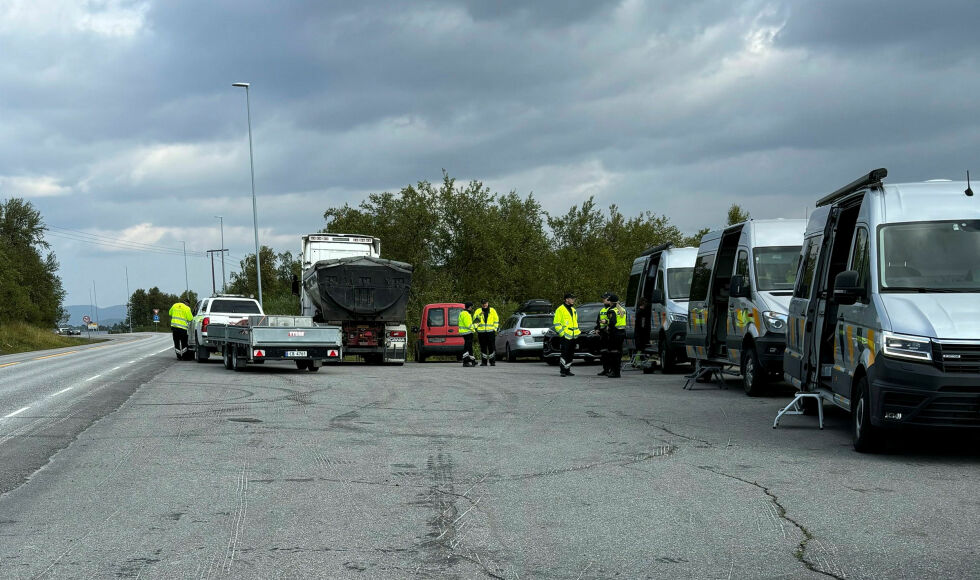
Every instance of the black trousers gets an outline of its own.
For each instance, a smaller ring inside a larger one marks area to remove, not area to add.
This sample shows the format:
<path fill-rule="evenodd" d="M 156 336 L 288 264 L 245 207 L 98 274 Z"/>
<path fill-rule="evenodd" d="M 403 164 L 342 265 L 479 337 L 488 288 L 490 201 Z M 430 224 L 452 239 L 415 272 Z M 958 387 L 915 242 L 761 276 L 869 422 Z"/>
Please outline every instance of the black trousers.
<path fill-rule="evenodd" d="M 570 371 L 574 357 L 576 341 L 575 339 L 561 338 L 561 356 L 559 361 L 561 369 L 561 373 L 564 374 Z"/>
<path fill-rule="evenodd" d="M 495 333 L 491 332 L 477 332 L 481 353 L 481 359 L 486 360 L 495 360 Z"/>
<path fill-rule="evenodd" d="M 473 353 L 473 333 L 463 334 L 464 343 L 463 362 L 464 364 L 471 360 L 475 360 Z"/>
<path fill-rule="evenodd" d="M 186 349 L 188 345 L 188 334 L 186 329 L 172 327 L 172 333 L 175 350 L 181 355 Z"/>
<path fill-rule="evenodd" d="M 612 375 L 619 376 L 622 362 L 622 350 L 626 335 L 625 331 L 614 331 L 609 334 L 607 343 L 606 354 L 604 361 L 604 368 L 608 369 Z"/>

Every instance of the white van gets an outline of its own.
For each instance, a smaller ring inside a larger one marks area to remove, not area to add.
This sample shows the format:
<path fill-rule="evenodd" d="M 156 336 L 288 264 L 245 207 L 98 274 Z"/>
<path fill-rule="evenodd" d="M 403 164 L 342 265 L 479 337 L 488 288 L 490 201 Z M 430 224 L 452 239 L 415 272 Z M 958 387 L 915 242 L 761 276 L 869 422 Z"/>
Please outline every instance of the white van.
<path fill-rule="evenodd" d="M 697 248 L 676 248 L 670 243 L 647 249 L 634 260 L 628 285 L 625 305 L 636 308 L 636 322 L 635 345 L 637 351 L 646 354 L 642 369 L 646 373 L 652 372 L 656 362 L 664 373 L 673 372 L 678 364 L 687 362 L 685 343 L 687 316 L 687 303 L 697 252 Z"/>
<path fill-rule="evenodd" d="M 698 252 L 690 294 L 686 347 L 688 357 L 702 363 L 702 367 L 734 365 L 739 367 L 746 393 L 753 396 L 763 393 L 772 378 L 781 377 L 786 335 L 786 325 L 789 302 L 796 279 L 800 248 L 806 223 L 804 219 L 776 219 L 772 220 L 751 220 L 706 234 L 702 239 Z"/>
<path fill-rule="evenodd" d="M 821 199 L 809 221 L 802 250 L 800 272 L 790 307 L 789 331 L 784 364 L 786 380 L 805 392 L 812 392 L 852 413 L 853 443 L 857 451 L 873 451 L 880 442 L 884 428 L 907 425 L 980 428 L 980 201 L 965 182 L 931 182 L 883 185 L 886 169 L 878 169 Z"/>

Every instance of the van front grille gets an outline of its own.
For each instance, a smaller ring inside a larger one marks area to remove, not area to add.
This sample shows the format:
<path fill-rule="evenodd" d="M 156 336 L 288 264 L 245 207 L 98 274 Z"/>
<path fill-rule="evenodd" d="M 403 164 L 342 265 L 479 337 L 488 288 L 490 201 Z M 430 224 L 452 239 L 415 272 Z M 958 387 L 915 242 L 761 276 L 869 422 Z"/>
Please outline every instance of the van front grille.
<path fill-rule="evenodd" d="M 966 342 L 938 341 L 934 343 L 933 354 L 936 365 L 941 371 L 949 373 L 980 374 L 980 342 Z"/>

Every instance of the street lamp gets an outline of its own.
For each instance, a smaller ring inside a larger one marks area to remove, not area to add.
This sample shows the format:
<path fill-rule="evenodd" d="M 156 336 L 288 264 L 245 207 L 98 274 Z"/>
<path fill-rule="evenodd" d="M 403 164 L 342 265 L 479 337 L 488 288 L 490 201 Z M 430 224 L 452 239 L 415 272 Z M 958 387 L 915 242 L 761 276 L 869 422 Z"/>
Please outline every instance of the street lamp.
<path fill-rule="evenodd" d="M 260 249 L 258 236 L 257 211 L 254 177 L 254 164 L 250 115 L 250 106 L 249 93 L 250 83 L 238 82 L 231 85 L 234 87 L 241 87 L 245 89 L 246 95 L 246 99 L 248 127 L 250 154 L 251 184 L 252 191 L 253 221 L 255 242 L 256 272 L 258 292 L 258 300 L 261 306 L 263 304 L 262 295 L 262 289 L 260 263 Z"/>
<path fill-rule="evenodd" d="M 223 280 L 222 291 L 223 293 L 227 292 L 226 284 L 225 269 L 225 251 L 223 233 L 223 216 L 213 216 L 220 220 L 221 242 L 222 256 L 221 260 L 222 272 L 222 282 Z"/>

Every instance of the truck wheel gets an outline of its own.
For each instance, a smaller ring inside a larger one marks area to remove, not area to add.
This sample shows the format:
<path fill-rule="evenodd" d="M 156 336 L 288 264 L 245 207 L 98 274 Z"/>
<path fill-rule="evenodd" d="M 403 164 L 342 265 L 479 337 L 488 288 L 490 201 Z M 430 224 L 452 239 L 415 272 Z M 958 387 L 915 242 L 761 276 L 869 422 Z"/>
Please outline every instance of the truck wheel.
<path fill-rule="evenodd" d="M 231 361 L 229 349 L 226 347 L 222 347 L 222 361 L 225 369 L 231 370 L 232 366 Z"/>
<path fill-rule="evenodd" d="M 855 389 L 857 393 L 856 400 L 852 409 L 853 446 L 856 451 L 863 453 L 873 453 L 879 451 L 881 447 L 880 429 L 871 424 L 871 408 L 868 384 L 866 377 L 861 377 L 857 382 Z"/>
<path fill-rule="evenodd" d="M 745 393 L 749 396 L 758 396 L 763 394 L 766 389 L 766 383 L 767 375 L 759 361 L 755 348 L 749 345 L 742 353 L 741 366 L 741 372 Z"/>
<path fill-rule="evenodd" d="M 195 349 L 195 358 L 198 363 L 205 363 L 208 361 L 210 353 L 206 347 L 198 345 Z"/>
<path fill-rule="evenodd" d="M 669 374 L 676 371 L 676 364 L 670 352 L 667 344 L 666 337 L 663 337 L 658 340 L 658 356 L 663 374 Z"/>
<path fill-rule="evenodd" d="M 509 343 L 505 343 L 505 357 L 508 362 L 517 362 L 517 357 L 512 352 Z"/>

